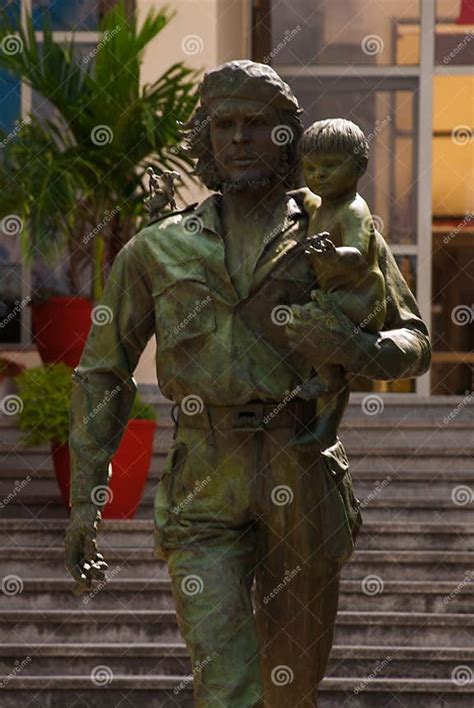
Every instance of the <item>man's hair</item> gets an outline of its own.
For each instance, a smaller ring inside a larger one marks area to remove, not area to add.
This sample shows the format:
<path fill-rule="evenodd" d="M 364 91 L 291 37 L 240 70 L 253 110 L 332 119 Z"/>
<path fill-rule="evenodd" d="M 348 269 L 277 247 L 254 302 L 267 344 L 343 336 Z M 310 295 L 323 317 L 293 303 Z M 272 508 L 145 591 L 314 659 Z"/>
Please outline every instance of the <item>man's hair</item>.
<path fill-rule="evenodd" d="M 369 146 L 363 131 L 351 121 L 341 118 L 335 118 L 315 122 L 304 132 L 299 147 L 299 154 L 300 158 L 311 153 L 342 153 L 352 155 L 357 168 L 358 177 L 362 176 L 367 169 Z"/>
<path fill-rule="evenodd" d="M 211 114 L 207 105 L 199 104 L 188 121 L 180 128 L 184 139 L 183 152 L 197 160 L 193 173 L 211 190 L 219 192 L 225 188 L 225 180 L 220 174 L 214 157 L 210 134 Z M 304 129 L 297 108 L 293 109 L 277 109 L 278 121 L 283 135 L 291 136 L 291 140 L 283 139 L 282 144 L 282 158 L 277 175 L 288 189 L 297 189 L 299 168 L 298 147 Z"/>

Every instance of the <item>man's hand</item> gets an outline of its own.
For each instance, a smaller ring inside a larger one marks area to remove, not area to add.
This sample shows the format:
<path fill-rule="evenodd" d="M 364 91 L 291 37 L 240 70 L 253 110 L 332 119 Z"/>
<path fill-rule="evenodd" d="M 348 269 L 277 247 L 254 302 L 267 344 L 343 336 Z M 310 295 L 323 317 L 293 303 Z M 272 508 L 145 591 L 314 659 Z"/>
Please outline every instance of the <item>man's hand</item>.
<path fill-rule="evenodd" d="M 320 290 L 312 290 L 311 295 L 312 302 L 302 305 L 296 305 L 290 306 L 294 317 L 285 327 L 285 332 L 291 345 L 309 359 L 316 370 L 322 365 L 333 364 L 339 364 L 350 371 L 351 354 L 354 355 L 354 339 L 357 335 L 354 330 L 354 324 L 341 310 L 333 305 L 329 295 Z"/>
<path fill-rule="evenodd" d="M 91 589 L 93 580 L 105 580 L 105 572 L 108 567 L 103 557 L 97 550 L 96 536 L 101 515 L 96 506 L 92 502 L 72 504 L 70 519 L 65 536 L 65 567 L 76 582 L 73 593 L 79 595 L 86 591 Z"/>

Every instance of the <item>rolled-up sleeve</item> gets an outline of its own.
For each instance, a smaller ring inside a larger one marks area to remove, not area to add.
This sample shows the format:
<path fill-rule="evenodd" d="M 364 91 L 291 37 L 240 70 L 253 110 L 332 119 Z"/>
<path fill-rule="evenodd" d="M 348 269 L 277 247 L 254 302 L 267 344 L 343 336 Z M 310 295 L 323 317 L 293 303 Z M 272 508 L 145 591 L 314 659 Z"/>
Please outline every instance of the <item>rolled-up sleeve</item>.
<path fill-rule="evenodd" d="M 362 332 L 352 338 L 349 371 L 376 380 L 390 380 L 420 376 L 428 370 L 431 362 L 431 345 L 428 330 L 421 317 L 417 303 L 404 278 L 391 251 L 380 234 L 376 233 L 377 242 L 378 262 L 385 279 L 387 312 L 384 325 L 381 331 L 374 334 Z"/>
<path fill-rule="evenodd" d="M 136 390 L 133 374 L 141 354 L 154 332 L 153 302 L 150 284 L 140 251 L 139 233 L 118 254 L 109 273 L 102 300 L 93 309 L 91 330 L 80 361 L 73 374 L 69 442 L 71 462 L 70 504 L 91 501 L 91 492 L 96 486 L 106 485 L 110 476 L 110 461 L 119 444 L 129 416 Z"/>

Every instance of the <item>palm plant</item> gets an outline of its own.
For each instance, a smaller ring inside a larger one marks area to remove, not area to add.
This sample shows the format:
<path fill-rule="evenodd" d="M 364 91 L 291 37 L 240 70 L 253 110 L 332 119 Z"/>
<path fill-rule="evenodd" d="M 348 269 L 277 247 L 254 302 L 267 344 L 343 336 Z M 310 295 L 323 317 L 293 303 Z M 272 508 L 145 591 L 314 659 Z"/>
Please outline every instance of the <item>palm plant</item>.
<path fill-rule="evenodd" d="M 0 168 L 0 216 L 14 213 L 24 222 L 20 237 L 23 257 L 27 263 L 37 256 L 53 261 L 67 254 L 69 283 L 72 294 L 77 292 L 79 273 L 85 262 L 92 262 L 92 299 L 100 298 L 107 268 L 122 245 L 132 236 L 144 217 L 145 170 L 150 165 L 158 172 L 164 169 L 180 169 L 189 174 L 192 161 L 179 149 L 180 125 L 189 118 L 197 101 L 196 86 L 198 72 L 178 62 L 152 83 L 140 86 L 140 69 L 145 49 L 174 16 L 166 10 L 150 10 L 138 29 L 135 17 L 128 17 L 121 3 L 106 13 L 101 23 L 101 40 L 91 56 L 77 60 L 78 47 L 74 40 L 62 45 L 54 41 L 50 27 L 45 25 L 41 40 L 36 38 L 31 16 L 27 17 L 23 27 L 13 26 L 4 12 L 0 22 L 0 43 L 5 47 L 13 34 L 21 51 L 0 51 L 0 68 L 22 80 L 51 104 L 54 114 L 48 118 L 30 115 L 13 140 L 0 130 L 2 145 Z"/>

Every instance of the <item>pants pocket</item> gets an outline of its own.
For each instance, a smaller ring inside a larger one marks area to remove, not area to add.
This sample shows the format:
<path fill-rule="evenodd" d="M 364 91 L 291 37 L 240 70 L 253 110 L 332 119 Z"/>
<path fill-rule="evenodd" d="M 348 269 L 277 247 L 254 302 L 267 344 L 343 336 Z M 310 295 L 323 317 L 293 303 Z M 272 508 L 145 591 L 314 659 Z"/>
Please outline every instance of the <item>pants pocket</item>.
<path fill-rule="evenodd" d="M 322 511 L 322 526 L 323 530 L 325 555 L 329 560 L 333 560 L 341 563 L 348 560 L 354 551 L 356 539 L 362 524 L 362 519 L 359 500 L 355 497 L 352 480 L 349 469 L 349 462 L 342 443 L 338 438 L 336 443 L 321 453 L 322 491 L 323 496 Z"/>
<path fill-rule="evenodd" d="M 179 441 L 174 443 L 167 456 L 164 467 L 163 473 L 157 485 L 154 497 L 154 548 L 155 556 L 159 558 L 164 558 L 164 550 L 166 547 L 166 532 L 176 513 L 176 484 L 179 483 L 179 474 L 185 462 L 187 455 L 187 445 L 183 442 Z"/>

